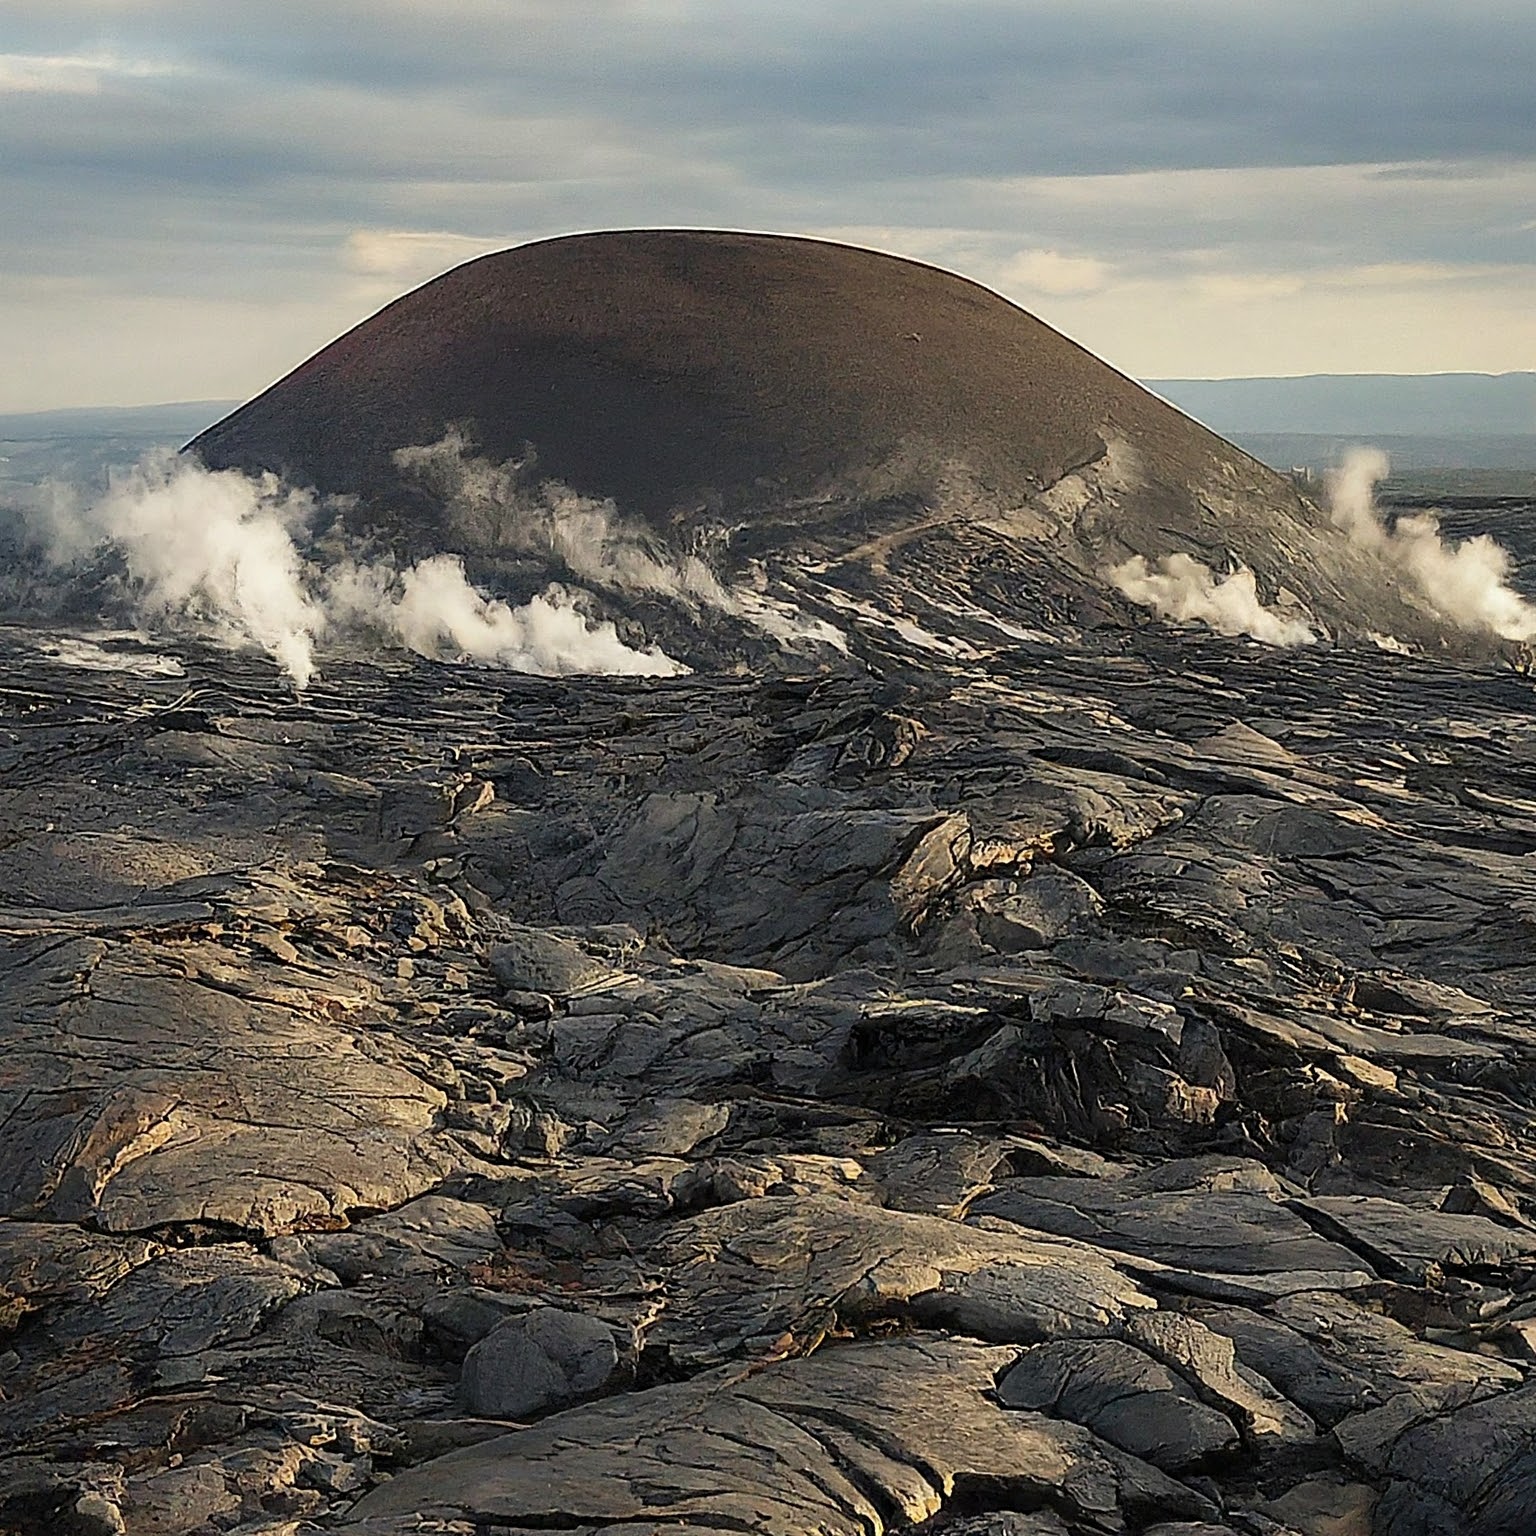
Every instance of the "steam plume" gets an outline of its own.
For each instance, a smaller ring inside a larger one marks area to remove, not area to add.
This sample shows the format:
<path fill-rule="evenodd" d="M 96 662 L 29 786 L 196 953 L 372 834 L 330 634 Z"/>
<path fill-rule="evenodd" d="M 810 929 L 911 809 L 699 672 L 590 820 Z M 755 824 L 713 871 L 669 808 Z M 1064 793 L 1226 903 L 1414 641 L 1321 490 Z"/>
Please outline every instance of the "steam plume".
<path fill-rule="evenodd" d="M 474 454 L 462 430 L 454 427 L 435 443 L 401 448 L 393 456 L 396 466 L 416 478 L 444 508 L 448 529 L 474 548 L 549 556 L 561 562 L 573 576 L 601 587 L 674 599 L 691 606 L 727 607 L 730 599 L 716 576 L 698 556 L 675 557 L 659 548 L 644 531 L 621 520 L 613 502 L 584 497 L 556 481 L 530 483 L 529 466 L 517 462 L 496 464 Z"/>
<path fill-rule="evenodd" d="M 393 454 L 395 465 L 418 480 L 444 508 L 449 529 L 475 547 L 553 558 L 577 579 L 599 589 L 668 599 L 696 614 L 708 609 L 749 623 L 785 646 L 826 645 L 846 651 L 847 639 L 833 626 L 748 586 L 725 586 L 706 561 L 695 553 L 676 554 L 660 546 L 647 530 L 624 519 L 612 501 L 585 497 L 557 481 L 533 479 L 534 463 L 495 464 L 474 454 L 464 431 L 452 427 L 435 443 L 405 447 Z"/>
<path fill-rule="evenodd" d="M 1491 536 L 1479 535 L 1458 544 L 1445 541 L 1437 518 L 1430 512 L 1400 517 L 1390 526 L 1375 502 L 1373 489 L 1389 470 L 1388 458 L 1377 449 L 1354 449 L 1327 481 L 1331 518 L 1353 544 L 1375 554 L 1409 579 L 1427 605 L 1445 621 L 1465 630 L 1490 634 L 1512 641 L 1526 641 L 1536 635 L 1536 608 L 1509 585 L 1510 556 Z"/>
<path fill-rule="evenodd" d="M 1479 535 L 1457 544 L 1444 539 L 1436 516 L 1428 512 L 1388 519 L 1375 502 L 1375 485 L 1388 473 L 1388 459 L 1378 449 L 1354 449 L 1328 478 L 1328 501 L 1333 524 L 1346 544 L 1374 558 L 1383 590 L 1391 583 L 1447 624 L 1471 633 L 1516 642 L 1536 640 L 1536 607 L 1510 585 L 1511 557 L 1491 536 Z M 1162 556 L 1155 568 L 1139 555 L 1108 571 L 1108 578 L 1123 595 L 1169 619 L 1201 621 L 1222 634 L 1246 634 L 1273 646 L 1311 644 L 1318 637 L 1304 620 L 1268 609 L 1259 601 L 1254 574 L 1244 566 L 1222 578 L 1185 553 Z M 1369 602 L 1356 617 L 1361 630 L 1386 649 L 1403 649 L 1393 637 L 1377 634 Z"/>
<path fill-rule="evenodd" d="M 50 546 L 62 564 L 108 544 L 121 551 L 141 612 L 151 620 L 187 616 L 225 642 L 252 641 L 271 655 L 302 689 L 314 675 L 314 642 L 327 626 L 326 614 L 306 587 L 304 567 L 293 538 L 315 515 L 314 498 L 284 486 L 274 476 L 251 478 L 234 471 L 211 472 L 161 449 L 131 468 L 112 471 L 105 496 L 87 506 L 57 487 L 48 503 Z"/>
<path fill-rule="evenodd" d="M 384 562 L 345 566 L 326 578 L 326 611 L 339 628 L 379 628 L 419 655 L 467 658 L 539 675 L 585 672 L 615 675 L 676 675 L 688 670 L 655 647 L 639 650 L 624 644 L 611 621 L 594 621 L 581 613 L 578 596 L 555 584 L 517 608 L 480 592 L 469 583 L 459 556 L 438 554 L 397 573 Z"/>
<path fill-rule="evenodd" d="M 113 472 L 106 494 L 88 505 L 56 486 L 34 508 L 33 522 L 56 565 L 69 565 L 114 550 L 125 565 L 129 594 L 138 612 L 150 621 L 187 622 L 227 643 L 253 643 L 266 651 L 302 690 L 314 678 L 316 645 L 326 636 L 372 629 L 428 657 L 466 657 L 539 674 L 594 672 L 672 675 L 686 669 L 656 648 L 638 650 L 624 643 L 613 624 L 589 619 L 572 593 L 556 585 L 517 609 L 472 588 L 457 557 L 440 555 L 400 571 L 388 562 L 344 562 L 329 569 L 303 556 L 296 540 L 308 532 L 319 508 L 311 495 L 286 487 L 273 476 L 249 477 L 235 470 L 212 471 L 163 449 L 131 469 Z"/>
<path fill-rule="evenodd" d="M 1130 600 L 1175 621 L 1200 621 L 1219 633 L 1230 636 L 1247 635 L 1268 645 L 1288 647 L 1312 644 L 1318 636 L 1302 619 L 1286 616 L 1265 607 L 1258 596 L 1255 574 L 1244 565 L 1223 577 L 1187 554 L 1176 553 L 1162 557 L 1154 570 L 1142 556 L 1136 556 L 1109 570 L 1110 581 Z"/>

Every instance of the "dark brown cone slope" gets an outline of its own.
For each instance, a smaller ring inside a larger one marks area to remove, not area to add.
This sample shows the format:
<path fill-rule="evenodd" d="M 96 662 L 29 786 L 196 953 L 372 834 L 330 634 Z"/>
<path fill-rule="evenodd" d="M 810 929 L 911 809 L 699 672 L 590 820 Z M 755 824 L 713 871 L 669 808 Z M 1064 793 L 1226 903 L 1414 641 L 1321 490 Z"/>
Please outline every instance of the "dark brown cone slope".
<path fill-rule="evenodd" d="M 986 483 L 1019 495 L 1038 490 L 1100 455 L 1107 430 L 1197 473 L 1237 452 L 1029 314 L 981 286 L 933 267 L 860 249 L 801 238 L 694 231 L 636 231 L 576 236 L 529 245 L 470 262 L 392 303 L 198 438 L 192 446 L 212 466 L 279 470 L 328 492 L 379 492 L 396 479 L 389 457 L 397 447 L 436 440 L 450 423 L 468 423 L 483 455 L 499 462 L 536 449 L 539 473 L 652 518 L 713 501 L 736 507 L 812 498 L 873 483 L 899 490 L 939 462 L 962 460 Z"/>
<path fill-rule="evenodd" d="M 327 493 L 360 494 L 353 521 L 417 546 L 487 554 L 392 462 L 393 452 L 463 426 L 479 454 L 497 463 L 534 457 L 532 478 L 557 480 L 669 532 L 724 516 L 743 528 L 734 547 L 764 554 L 820 535 L 823 555 L 937 511 L 963 540 L 977 521 L 1001 510 L 1015 551 L 1027 545 L 1030 589 L 1102 592 L 1105 567 L 1132 554 L 1191 553 L 1219 570 L 1236 558 L 1256 569 L 1264 593 L 1288 587 L 1336 631 L 1374 626 L 1409 636 L 1426 621 L 1381 592 L 1381 574 L 1348 549 L 1292 485 L 999 295 L 951 273 L 905 259 L 811 239 L 725 232 L 658 230 L 578 235 L 529 245 L 472 261 L 406 295 L 340 338 L 189 445 L 211 466 L 274 471 Z"/>

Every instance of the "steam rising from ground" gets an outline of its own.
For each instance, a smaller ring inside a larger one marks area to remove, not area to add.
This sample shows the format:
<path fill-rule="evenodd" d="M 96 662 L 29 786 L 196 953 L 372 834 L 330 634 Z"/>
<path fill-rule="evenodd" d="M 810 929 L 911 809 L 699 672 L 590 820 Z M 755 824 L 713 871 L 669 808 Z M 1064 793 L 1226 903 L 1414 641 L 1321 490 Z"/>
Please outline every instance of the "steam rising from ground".
<path fill-rule="evenodd" d="M 183 614 L 200 621 L 226 642 L 255 641 L 303 688 L 312 677 L 314 643 L 327 624 L 323 608 L 308 588 L 294 536 L 315 514 L 314 498 L 282 486 L 273 476 L 255 481 L 234 473 L 211 474 L 167 451 L 147 456 L 138 466 L 112 474 L 107 493 L 92 505 L 77 506 L 65 491 L 55 488 L 48 507 L 52 552 L 65 563 L 107 543 L 120 548 L 144 614 L 152 620 Z"/>
<path fill-rule="evenodd" d="M 1388 588 L 1434 614 L 1443 624 L 1477 635 L 1517 642 L 1536 640 L 1536 607 L 1510 586 L 1511 557 L 1493 538 L 1482 534 L 1460 543 L 1447 542 L 1433 513 L 1408 514 L 1390 521 L 1375 502 L 1374 487 L 1388 473 L 1388 458 L 1377 449 L 1354 449 L 1327 481 L 1329 512 L 1342 542 L 1339 552 L 1373 557 L 1383 592 Z M 1313 643 L 1318 636 L 1303 618 L 1265 607 L 1259 598 L 1254 573 L 1241 565 L 1225 578 L 1185 553 L 1163 556 L 1154 567 L 1139 555 L 1107 571 L 1111 584 L 1132 601 L 1175 621 L 1200 621 L 1223 635 L 1248 635 L 1270 645 L 1292 646 Z M 1393 637 L 1376 633 L 1380 620 L 1368 606 L 1354 618 L 1385 649 L 1403 649 Z"/>
<path fill-rule="evenodd" d="M 1210 567 L 1181 552 L 1162 557 L 1154 570 L 1142 556 L 1135 556 L 1108 572 L 1114 586 L 1132 601 L 1177 621 L 1199 621 L 1221 634 L 1231 636 L 1246 635 L 1272 646 L 1311 645 L 1318 637 L 1305 621 L 1268 609 L 1258 597 L 1255 574 L 1243 565 L 1225 576 L 1217 576 Z"/>
<path fill-rule="evenodd" d="M 577 578 L 603 587 L 667 597 L 695 606 L 728 607 L 730 598 L 712 570 L 696 554 L 677 557 L 656 547 L 642 530 L 622 522 L 613 503 L 583 497 L 555 481 L 534 481 L 523 462 L 496 464 L 475 455 L 462 431 L 452 427 L 440 441 L 398 449 L 393 457 L 396 466 L 419 482 L 444 508 L 448 528 L 473 548 L 555 557 Z"/>
<path fill-rule="evenodd" d="M 556 585 L 517 609 L 474 589 L 457 557 L 441 555 L 402 569 L 389 562 L 349 559 L 325 566 L 301 554 L 298 540 L 310 529 L 319 509 L 312 495 L 287 488 L 273 476 L 250 477 L 235 471 L 210 471 L 165 449 L 112 476 L 106 494 L 90 504 L 55 486 L 34 511 L 33 526 L 54 563 L 65 567 L 111 551 L 120 556 L 136 608 L 148 620 L 188 620 L 227 643 L 256 643 L 303 689 L 315 675 L 315 648 L 325 636 L 372 631 L 430 657 L 466 657 L 540 675 L 585 672 L 672 676 L 686 669 L 656 648 L 638 649 L 624 643 L 612 622 L 595 620 L 582 611 L 578 595 Z"/>
<path fill-rule="evenodd" d="M 402 449 L 395 459 L 441 506 L 447 529 L 478 551 L 525 556 L 567 577 L 516 608 L 472 586 L 460 557 L 443 553 L 410 565 L 360 555 L 355 543 L 315 540 L 317 523 L 335 511 L 272 477 L 209 470 L 166 449 L 111 475 L 106 493 L 88 501 L 60 486 L 44 487 L 24 516 L 25 529 L 55 570 L 72 568 L 106 599 L 98 606 L 153 623 L 186 623 L 229 644 L 257 644 L 303 689 L 315 674 L 317 649 L 328 641 L 370 634 L 433 658 L 471 660 L 539 674 L 588 673 L 671 675 L 687 670 L 656 646 L 636 647 L 596 613 L 594 590 L 664 600 L 697 619 L 707 612 L 750 624 L 787 646 L 828 644 L 847 650 L 841 631 L 752 585 L 723 583 L 701 549 L 678 555 L 613 507 L 532 476 L 533 464 L 494 465 L 474 455 L 463 435 L 452 431 L 438 443 Z M 1376 570 L 1382 602 L 1363 601 L 1357 628 L 1388 648 L 1397 646 L 1374 609 L 1399 612 L 1405 596 L 1448 626 L 1520 644 L 1536 641 L 1536 608 L 1509 585 L 1511 557 L 1487 535 L 1449 544 L 1431 513 L 1387 519 L 1373 498 L 1388 461 L 1374 450 L 1357 450 L 1329 480 L 1328 495 L 1339 563 Z M 1223 576 L 1186 553 L 1151 561 L 1137 555 L 1105 573 L 1126 598 L 1163 616 L 1282 647 L 1315 643 L 1321 628 L 1287 591 L 1266 606 L 1253 571 L 1240 563 Z M 33 568 L 24 561 L 18 570 L 24 587 Z"/>
<path fill-rule="evenodd" d="M 529 465 L 494 465 L 473 455 L 463 435 L 453 430 L 438 443 L 401 449 L 395 461 L 442 504 L 449 531 L 477 550 L 529 555 L 564 569 L 578 586 L 556 583 L 517 608 L 474 588 L 459 557 L 443 553 L 409 566 L 350 553 L 323 562 L 305 553 L 323 509 L 312 494 L 287 487 L 275 477 L 211 470 L 165 449 L 111 475 L 107 493 L 90 502 L 55 484 L 32 509 L 31 530 L 56 566 L 79 565 L 112 554 L 119 559 L 135 613 L 149 622 L 188 621 L 227 644 L 254 643 L 267 652 L 302 689 L 316 674 L 316 650 L 327 639 L 371 633 L 432 658 L 473 660 L 543 675 L 574 673 L 674 675 L 687 670 L 657 647 L 636 648 L 620 636 L 614 622 L 593 617 L 589 588 L 663 599 L 697 615 L 706 610 L 740 619 L 787 645 L 828 644 L 847 649 L 839 630 L 747 586 L 726 587 L 699 553 L 676 556 L 620 516 L 611 502 L 591 501 L 554 482 L 530 483 Z"/>
<path fill-rule="evenodd" d="M 1437 518 L 1429 512 L 1399 517 L 1390 526 L 1374 501 L 1374 487 L 1388 473 L 1388 457 L 1376 449 L 1355 449 L 1327 482 L 1332 519 L 1353 545 L 1378 555 L 1386 564 L 1407 578 L 1424 602 L 1443 619 L 1460 629 L 1524 642 L 1536 635 L 1536 608 L 1508 585 L 1511 557 L 1491 536 L 1479 535 L 1458 544 L 1446 543 Z"/>
<path fill-rule="evenodd" d="M 463 432 L 453 427 L 436 443 L 406 447 L 393 454 L 396 466 L 417 480 L 445 509 L 449 529 L 475 548 L 539 556 L 557 561 L 576 579 L 599 589 L 664 598 L 696 614 L 708 610 L 745 621 L 785 645 L 816 644 L 847 650 L 846 638 L 833 626 L 744 585 L 725 586 L 700 553 L 677 554 L 660 546 L 647 530 L 623 519 L 613 502 L 584 497 L 556 481 L 535 479 L 535 462 L 496 464 L 476 455 Z"/>
<path fill-rule="evenodd" d="M 469 583 L 460 557 L 446 554 L 430 557 L 398 573 L 385 562 L 344 565 L 326 578 L 325 612 L 345 629 L 379 628 L 421 656 L 453 655 L 544 676 L 576 672 L 618 675 L 676 675 L 687 670 L 655 647 L 640 651 L 625 644 L 610 621 L 595 622 L 580 611 L 577 595 L 556 584 L 517 608 L 480 592 Z"/>

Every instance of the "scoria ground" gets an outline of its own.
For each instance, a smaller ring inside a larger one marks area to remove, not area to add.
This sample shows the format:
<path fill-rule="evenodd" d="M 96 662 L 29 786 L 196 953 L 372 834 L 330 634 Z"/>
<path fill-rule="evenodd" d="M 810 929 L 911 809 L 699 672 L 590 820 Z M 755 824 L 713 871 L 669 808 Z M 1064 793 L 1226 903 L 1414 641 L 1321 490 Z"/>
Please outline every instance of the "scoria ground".
<path fill-rule="evenodd" d="M 865 587 L 781 560 L 772 589 L 847 631 L 852 651 L 659 681 L 524 678 L 387 654 L 324 657 L 322 678 L 297 698 L 264 658 L 176 643 L 185 676 L 160 675 L 141 641 L 108 642 L 117 671 L 64 665 L 57 634 L 0 631 L 0 1322 L 0 1529 L 65 1536 L 739 1533 L 1079 1536 L 1109 1532 L 1517 1536 L 1536 1510 L 1536 723 L 1532 683 L 1513 672 L 1319 645 L 1288 652 L 1155 625 L 1076 630 L 958 566 L 954 530 L 917 529 L 884 549 Z"/>

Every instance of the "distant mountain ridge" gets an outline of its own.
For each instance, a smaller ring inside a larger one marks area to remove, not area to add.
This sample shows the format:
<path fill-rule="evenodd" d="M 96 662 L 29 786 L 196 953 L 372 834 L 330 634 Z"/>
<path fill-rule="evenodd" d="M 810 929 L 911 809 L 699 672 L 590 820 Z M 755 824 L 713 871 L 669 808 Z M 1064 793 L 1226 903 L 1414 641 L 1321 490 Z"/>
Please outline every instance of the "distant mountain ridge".
<path fill-rule="evenodd" d="M 1329 436 L 1536 437 L 1536 371 L 1500 374 L 1454 373 L 1419 375 L 1366 374 L 1216 379 L 1148 379 L 1145 385 L 1219 434 L 1313 434 Z"/>
<path fill-rule="evenodd" d="M 85 406 L 32 412 L 0 414 L 0 440 L 32 440 L 62 436 L 163 436 L 184 440 L 219 419 L 239 402 L 232 400 L 196 400 L 132 406 Z"/>
<path fill-rule="evenodd" d="M 1365 440 L 1388 451 L 1396 469 L 1497 469 L 1536 472 L 1536 371 L 1498 374 L 1454 373 L 1423 375 L 1362 374 L 1216 379 L 1166 378 L 1142 381 L 1156 394 L 1269 465 L 1282 469 L 1297 465 L 1320 468 L 1336 464 L 1351 445 Z M 103 463 L 161 444 L 179 446 L 236 408 L 235 400 L 202 400 L 131 406 L 92 406 L 0 414 L 0 481 L 31 478 L 39 457 L 72 442 L 84 453 L 88 438 Z"/>
<path fill-rule="evenodd" d="M 126 407 L 82 407 L 0 415 L 0 495 L 50 479 L 105 489 L 111 468 L 133 462 L 148 452 L 177 447 L 227 412 L 229 401 L 190 401 Z"/>

